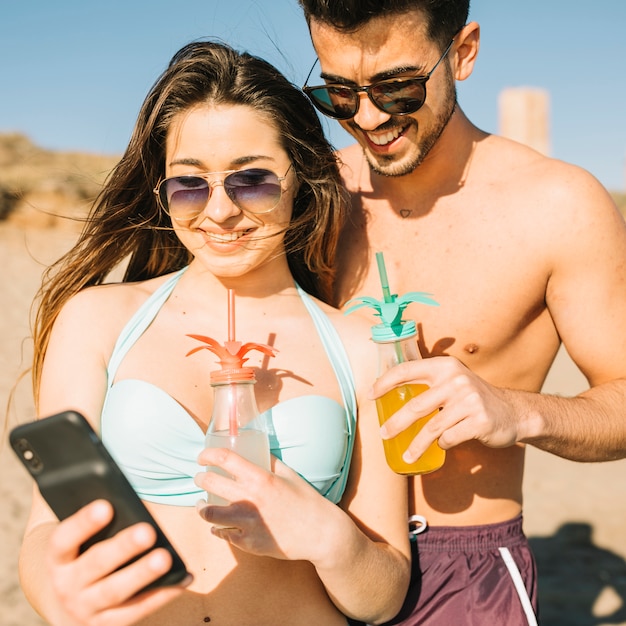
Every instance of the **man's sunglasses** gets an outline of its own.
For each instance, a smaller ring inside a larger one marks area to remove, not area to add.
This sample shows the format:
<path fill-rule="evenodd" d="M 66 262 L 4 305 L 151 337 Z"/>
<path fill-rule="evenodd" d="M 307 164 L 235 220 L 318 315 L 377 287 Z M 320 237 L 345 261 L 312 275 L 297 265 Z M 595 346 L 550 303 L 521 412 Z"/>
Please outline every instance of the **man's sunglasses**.
<path fill-rule="evenodd" d="M 415 112 L 423 106 L 427 97 L 426 84 L 433 73 L 446 56 L 454 43 L 454 38 L 434 66 L 425 76 L 404 79 L 392 78 L 378 81 L 368 86 L 351 86 L 346 84 L 334 83 L 317 86 L 306 86 L 317 61 L 316 60 L 307 77 L 303 90 L 308 96 L 316 108 L 322 113 L 330 117 L 341 120 L 351 119 L 358 113 L 360 101 L 359 92 L 365 92 L 373 104 L 380 110 L 391 115 L 407 115 Z"/>
<path fill-rule="evenodd" d="M 198 216 L 205 208 L 211 195 L 211 188 L 221 184 L 229 198 L 241 211 L 252 214 L 261 214 L 270 212 L 278 205 L 283 191 L 280 183 L 287 177 L 291 164 L 284 176 L 280 177 L 270 170 L 258 168 L 235 170 L 169 177 L 161 180 L 153 191 L 156 195 L 161 206 L 169 216 L 178 221 L 189 221 Z M 227 175 L 221 180 L 209 180 L 217 175 Z"/>

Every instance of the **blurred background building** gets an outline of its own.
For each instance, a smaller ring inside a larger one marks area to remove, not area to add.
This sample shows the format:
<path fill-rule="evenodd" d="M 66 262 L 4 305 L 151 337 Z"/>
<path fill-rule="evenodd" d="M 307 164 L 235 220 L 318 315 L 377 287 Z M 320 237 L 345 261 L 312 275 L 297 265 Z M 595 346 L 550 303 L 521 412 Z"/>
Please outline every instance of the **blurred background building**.
<path fill-rule="evenodd" d="M 507 88 L 500 92 L 498 104 L 499 124 L 499 134 L 527 145 L 549 157 L 551 150 L 550 139 L 550 100 L 549 93 L 543 89 L 527 87 Z"/>

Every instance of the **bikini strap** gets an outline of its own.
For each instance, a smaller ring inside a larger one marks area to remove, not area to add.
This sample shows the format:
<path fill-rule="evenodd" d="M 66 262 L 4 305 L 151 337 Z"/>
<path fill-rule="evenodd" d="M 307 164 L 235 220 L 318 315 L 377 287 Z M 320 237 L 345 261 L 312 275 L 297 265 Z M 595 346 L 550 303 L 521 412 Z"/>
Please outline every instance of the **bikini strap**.
<path fill-rule="evenodd" d="M 346 414 L 346 425 L 348 433 L 348 449 L 346 455 L 346 461 L 340 475 L 324 496 L 331 499 L 332 494 L 339 494 L 343 493 L 348 479 L 349 467 L 353 449 L 357 415 L 357 406 L 354 377 L 346 351 L 338 333 L 326 314 L 318 307 L 309 294 L 296 284 L 298 292 L 313 321 L 329 360 L 337 378 Z M 333 501 L 338 501 L 338 497 Z"/>
<path fill-rule="evenodd" d="M 186 267 L 169 277 L 142 305 L 126 324 L 120 334 L 113 349 L 107 368 L 108 386 L 112 386 L 118 367 L 130 349 L 150 325 L 171 294 L 178 281 L 187 268 Z"/>

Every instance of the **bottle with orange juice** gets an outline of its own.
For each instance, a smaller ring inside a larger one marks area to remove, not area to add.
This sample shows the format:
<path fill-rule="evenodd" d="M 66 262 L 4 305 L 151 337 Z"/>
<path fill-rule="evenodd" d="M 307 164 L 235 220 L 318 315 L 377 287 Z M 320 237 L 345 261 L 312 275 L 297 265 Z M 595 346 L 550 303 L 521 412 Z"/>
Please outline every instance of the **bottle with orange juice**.
<path fill-rule="evenodd" d="M 415 302 L 437 306 L 437 302 L 429 294 L 421 292 L 410 292 L 401 296 L 390 293 L 383 255 L 380 251 L 376 255 L 383 292 L 383 301 L 367 296 L 350 300 L 358 303 L 348 308 L 346 312 L 350 313 L 362 307 L 370 306 L 381 320 L 379 324 L 372 326 L 372 340 L 376 343 L 378 350 L 378 376 L 386 371 L 400 363 L 421 358 L 417 346 L 417 329 L 414 320 L 403 320 L 403 311 L 410 303 Z M 439 469 L 445 462 L 445 452 L 436 441 L 432 443 L 422 456 L 413 463 L 405 463 L 402 456 L 421 429 L 437 411 L 419 419 L 392 439 L 382 440 L 387 463 L 394 472 L 406 475 L 426 474 Z M 394 388 L 376 400 L 377 409 L 380 425 L 384 424 L 390 417 L 412 398 L 427 390 L 428 386 L 424 384 L 404 384 Z"/>

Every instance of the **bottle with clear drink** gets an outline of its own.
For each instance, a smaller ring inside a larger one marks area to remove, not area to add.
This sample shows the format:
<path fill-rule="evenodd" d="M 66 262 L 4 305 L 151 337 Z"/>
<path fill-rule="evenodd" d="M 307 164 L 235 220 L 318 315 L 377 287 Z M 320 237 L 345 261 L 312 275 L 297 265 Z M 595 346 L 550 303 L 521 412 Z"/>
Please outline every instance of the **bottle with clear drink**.
<path fill-rule="evenodd" d="M 254 393 L 255 380 L 252 368 L 238 368 L 236 373 L 215 372 L 222 376 L 211 376 L 211 384 L 214 390 L 214 402 L 212 415 L 206 434 L 205 445 L 209 448 L 228 448 L 266 470 L 270 471 L 270 451 L 268 427 L 258 410 Z M 222 505 L 229 503 L 215 494 L 207 493 L 207 503 Z M 218 468 L 208 466 L 207 471 L 223 472 Z"/>
<path fill-rule="evenodd" d="M 213 352 L 218 358 L 221 369 L 210 372 L 210 383 L 214 391 L 214 400 L 212 413 L 205 439 L 205 445 L 209 448 L 227 448 L 270 472 L 270 448 L 269 439 L 270 429 L 267 419 L 259 413 L 254 392 L 255 377 L 254 370 L 243 365 L 247 359 L 246 354 L 252 350 L 257 350 L 268 356 L 275 356 L 276 351 L 269 345 L 248 342 L 244 344 L 235 340 L 235 310 L 234 291 L 228 289 L 228 340 L 222 345 L 214 339 L 201 335 L 188 335 L 204 344 L 189 351 L 187 356 L 203 349 Z M 227 505 L 228 501 L 208 492 L 207 499 L 208 504 Z M 208 466 L 206 470 L 225 474 L 220 468 Z"/>

